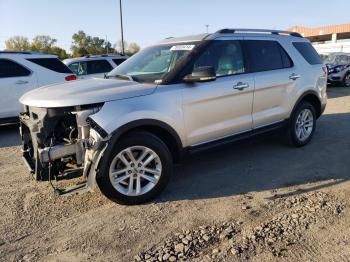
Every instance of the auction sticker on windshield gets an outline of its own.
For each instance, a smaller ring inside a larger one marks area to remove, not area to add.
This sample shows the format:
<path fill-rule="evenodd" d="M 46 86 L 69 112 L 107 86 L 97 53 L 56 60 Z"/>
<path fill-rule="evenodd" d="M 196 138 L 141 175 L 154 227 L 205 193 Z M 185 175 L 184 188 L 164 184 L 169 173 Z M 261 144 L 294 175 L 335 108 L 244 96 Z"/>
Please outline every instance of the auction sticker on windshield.
<path fill-rule="evenodd" d="M 194 47 L 196 45 L 175 45 L 177 46 L 172 46 L 170 50 L 171 51 L 191 51 Z"/>

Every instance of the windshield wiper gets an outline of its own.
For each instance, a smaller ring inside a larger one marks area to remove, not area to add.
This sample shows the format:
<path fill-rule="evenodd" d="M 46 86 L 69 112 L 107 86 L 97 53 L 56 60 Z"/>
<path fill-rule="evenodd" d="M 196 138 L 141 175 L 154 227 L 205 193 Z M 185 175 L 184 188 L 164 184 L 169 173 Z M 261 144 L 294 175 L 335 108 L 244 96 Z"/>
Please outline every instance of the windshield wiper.
<path fill-rule="evenodd" d="M 117 74 L 115 75 L 106 75 L 106 78 L 108 78 L 112 77 L 121 79 L 126 80 L 135 81 L 135 80 L 132 76 L 128 75 Z"/>

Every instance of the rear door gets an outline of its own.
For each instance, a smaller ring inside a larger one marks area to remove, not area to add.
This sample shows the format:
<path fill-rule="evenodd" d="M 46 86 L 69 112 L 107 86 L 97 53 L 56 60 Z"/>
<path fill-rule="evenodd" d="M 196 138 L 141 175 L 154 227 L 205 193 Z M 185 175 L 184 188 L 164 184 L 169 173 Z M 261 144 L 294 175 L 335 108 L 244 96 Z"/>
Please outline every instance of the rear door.
<path fill-rule="evenodd" d="M 289 101 L 292 94 L 295 90 L 297 85 L 298 79 L 300 77 L 291 59 L 280 43 L 272 39 L 267 39 L 263 40 L 258 38 L 250 37 L 245 37 L 244 46 L 247 53 L 247 58 L 249 62 L 249 70 L 254 78 L 255 85 L 253 107 L 252 118 L 253 116 L 253 128 L 257 128 L 276 123 L 289 117 Z"/>
<path fill-rule="evenodd" d="M 0 118 L 4 118 L 15 117 L 23 110 L 23 105 L 20 104 L 19 99 L 23 94 L 37 87 L 37 81 L 35 75 L 32 71 L 20 64 L 12 60 L 8 59 L 0 59 Z"/>

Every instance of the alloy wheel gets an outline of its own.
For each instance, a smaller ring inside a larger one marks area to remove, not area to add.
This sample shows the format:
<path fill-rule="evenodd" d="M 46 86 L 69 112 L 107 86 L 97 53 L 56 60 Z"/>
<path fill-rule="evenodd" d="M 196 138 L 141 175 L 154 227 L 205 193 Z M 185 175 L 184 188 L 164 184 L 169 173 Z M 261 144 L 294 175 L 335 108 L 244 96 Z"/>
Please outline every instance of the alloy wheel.
<path fill-rule="evenodd" d="M 109 171 L 109 176 L 112 186 L 121 194 L 129 196 L 139 196 L 145 194 L 153 189 L 158 182 L 162 173 L 162 166 L 160 158 L 152 149 L 144 146 L 133 146 L 122 150 L 112 160 Z"/>
<path fill-rule="evenodd" d="M 301 111 L 298 116 L 297 119 L 295 126 L 295 133 L 298 139 L 303 142 L 304 141 L 308 139 L 312 133 L 314 126 L 314 118 L 312 113 L 310 109 L 306 108 Z"/>

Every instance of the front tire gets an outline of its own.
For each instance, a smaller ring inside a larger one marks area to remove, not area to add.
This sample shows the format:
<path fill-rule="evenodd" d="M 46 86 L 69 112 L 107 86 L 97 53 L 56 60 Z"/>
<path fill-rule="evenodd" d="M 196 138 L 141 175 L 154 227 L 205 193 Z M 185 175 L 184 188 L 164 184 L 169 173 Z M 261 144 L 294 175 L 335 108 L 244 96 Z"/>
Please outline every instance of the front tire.
<path fill-rule="evenodd" d="M 289 145 L 297 147 L 301 147 L 307 145 L 311 140 L 315 131 L 316 127 L 316 112 L 314 106 L 310 103 L 306 101 L 302 101 L 297 107 L 294 111 L 292 115 L 288 126 L 287 133 L 287 141 Z"/>
<path fill-rule="evenodd" d="M 171 154 L 168 148 L 161 139 L 151 133 L 145 132 L 133 132 L 121 138 L 113 148 L 108 155 L 103 156 L 108 159 L 102 159 L 102 164 L 98 172 L 97 184 L 104 195 L 111 200 L 120 204 L 131 205 L 141 204 L 150 201 L 159 195 L 163 190 L 168 182 L 173 170 L 173 166 Z"/>

